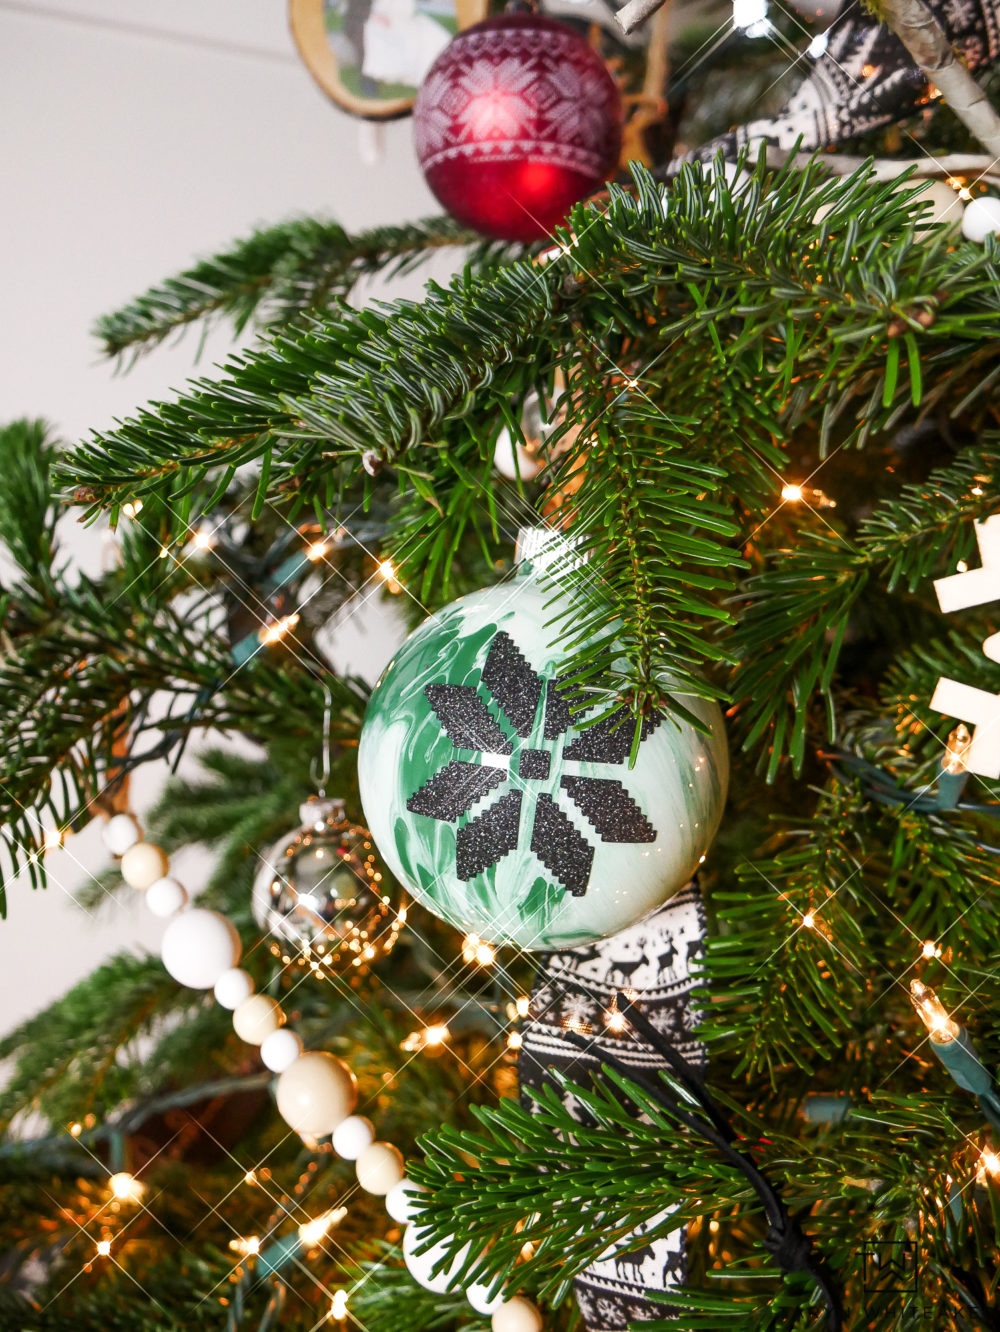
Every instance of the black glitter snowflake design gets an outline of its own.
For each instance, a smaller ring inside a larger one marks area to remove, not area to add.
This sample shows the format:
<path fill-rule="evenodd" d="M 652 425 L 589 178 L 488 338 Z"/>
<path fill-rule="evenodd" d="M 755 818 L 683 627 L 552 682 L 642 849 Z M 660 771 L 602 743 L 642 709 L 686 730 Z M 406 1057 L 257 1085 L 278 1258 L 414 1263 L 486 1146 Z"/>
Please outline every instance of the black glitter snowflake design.
<path fill-rule="evenodd" d="M 503 787 L 510 788 L 478 815 L 458 828 L 456 836 L 456 872 L 464 882 L 494 865 L 518 846 L 523 803 L 535 795 L 530 849 L 552 875 L 572 896 L 586 894 L 595 850 L 553 796 L 564 791 L 605 843 L 654 842 L 658 833 L 618 779 L 563 774 L 554 793 L 550 778 L 556 743 L 570 729 L 571 713 L 557 680 L 546 680 L 536 674 L 509 635 L 501 630 L 493 637 L 480 678 L 513 734 L 498 723 L 474 686 L 442 683 L 428 684 L 423 692 L 455 750 L 476 753 L 481 761 L 455 758 L 417 790 L 406 803 L 410 812 L 454 824 L 483 798 Z M 630 754 L 633 730 L 625 721 L 627 709 L 623 708 L 564 744 L 562 758 L 586 763 L 624 764 Z M 662 721 L 661 714 L 652 712 L 642 725 L 642 743 Z M 548 749 L 523 745 L 538 722 Z M 504 768 L 488 761 L 492 755 L 510 759 Z M 532 783 L 549 783 L 549 790 L 533 792 Z"/>

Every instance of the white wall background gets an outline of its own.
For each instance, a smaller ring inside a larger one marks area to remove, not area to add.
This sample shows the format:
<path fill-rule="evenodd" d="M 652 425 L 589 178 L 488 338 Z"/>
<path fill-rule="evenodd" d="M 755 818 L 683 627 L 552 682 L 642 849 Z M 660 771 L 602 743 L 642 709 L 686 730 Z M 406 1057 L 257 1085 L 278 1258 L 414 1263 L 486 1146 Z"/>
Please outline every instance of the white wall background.
<path fill-rule="evenodd" d="M 70 441 L 182 383 L 192 369 L 196 337 L 157 351 L 124 376 L 100 359 L 89 331 L 93 318 L 255 226 L 305 212 L 333 216 L 352 229 L 437 212 L 412 156 L 409 120 L 383 127 L 381 159 L 372 167 L 361 164 L 357 123 L 338 111 L 313 83 L 287 35 L 285 0 L 64 0 L 59 4 L 0 0 L 0 161 L 2 165 L 0 328 L 0 420 L 43 415 Z M 7 1029 L 57 996 L 118 948 L 154 948 L 163 928 L 134 900 L 86 918 L 71 900 L 75 884 L 107 861 L 94 825 L 49 858 L 50 886 L 34 894 L 25 882 L 10 886 L 7 922 L 0 922 L 0 1029 Z M 373 678 L 390 654 L 396 631 L 388 619 L 337 636 L 353 667 Z M 81 560 L 93 566 L 101 538 L 68 523 L 66 539 Z M 204 373 L 229 350 L 228 335 L 219 331 L 210 341 L 197 372 Z M 138 807 L 151 801 L 163 774 L 144 772 L 133 786 Z"/>

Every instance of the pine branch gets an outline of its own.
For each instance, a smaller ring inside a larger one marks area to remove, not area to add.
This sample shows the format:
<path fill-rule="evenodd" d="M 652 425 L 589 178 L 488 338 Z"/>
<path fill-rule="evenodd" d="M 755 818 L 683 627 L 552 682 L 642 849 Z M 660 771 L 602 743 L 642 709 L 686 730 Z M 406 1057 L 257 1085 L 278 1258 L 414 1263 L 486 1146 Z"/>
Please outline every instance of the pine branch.
<path fill-rule="evenodd" d="M 707 1003 L 700 1031 L 718 1053 L 728 1052 L 735 1060 L 734 1077 L 765 1075 L 773 1090 L 787 1080 L 790 1069 L 813 1074 L 821 1062 L 838 1059 L 850 1034 L 869 966 L 871 944 L 859 919 L 866 891 L 860 875 L 866 847 L 856 829 L 861 806 L 858 794 L 831 786 L 808 825 L 784 830 L 768 858 L 758 855 L 737 865 L 738 890 L 715 889 L 712 902 L 718 917 L 718 933 L 709 938 L 701 966 Z"/>
<path fill-rule="evenodd" d="M 173 479 L 188 484 L 220 466 L 231 468 L 255 458 L 271 459 L 270 492 L 330 503 L 332 474 L 341 460 L 372 452 L 390 464 L 442 438 L 443 427 L 473 411 L 490 418 L 526 360 L 551 363 L 553 345 L 572 355 L 571 327 L 628 329 L 642 370 L 651 354 L 683 337 L 689 356 L 718 355 L 739 387 L 756 392 L 788 426 L 819 417 L 825 434 L 853 401 L 869 399 L 851 430 L 860 442 L 894 418 L 913 395 L 926 406 L 962 382 L 975 395 L 996 362 L 994 331 L 1000 304 L 992 258 L 980 249 L 950 254 L 942 238 L 916 248 L 911 242 L 916 214 L 912 204 L 862 170 L 846 181 L 830 181 L 820 166 L 768 176 L 761 162 L 753 185 L 734 199 L 713 172 L 686 166 L 671 192 L 666 216 L 660 188 L 640 171 L 635 195 L 615 188 L 603 213 L 592 207 L 574 213 L 575 245 L 546 263 L 519 262 L 478 278 L 463 274 L 446 289 L 430 283 L 423 303 L 398 302 L 356 314 L 345 309 L 278 336 L 259 353 L 230 359 L 228 375 L 215 384 L 200 380 L 175 404 L 162 404 L 74 451 L 61 472 L 83 501 L 109 506 Z M 818 226 L 811 218 L 823 203 L 834 209 Z M 667 395 L 659 403 L 669 415 L 684 412 Z M 910 375 L 900 380 L 901 344 L 906 348 Z M 886 336 L 899 323 L 904 336 Z"/>
<path fill-rule="evenodd" d="M 387 278 L 411 271 L 442 247 L 476 246 L 476 263 L 485 266 L 499 258 L 505 247 L 485 243 L 475 234 L 446 217 L 398 226 L 380 227 L 352 236 L 338 224 L 305 217 L 262 229 L 218 254 L 153 287 L 122 308 L 98 319 L 93 330 L 107 356 L 139 355 L 196 322 L 206 330 L 213 324 L 227 318 L 238 336 L 253 319 L 260 326 L 285 324 L 305 313 L 321 311 L 347 298 L 360 280 L 375 273 Z"/>
<path fill-rule="evenodd" d="M 813 718 L 809 703 L 818 696 L 825 708 L 827 742 L 835 734 L 834 681 L 847 630 L 861 598 L 875 582 L 890 593 L 922 591 L 924 604 L 932 605 L 931 574 L 943 575 L 975 548 L 973 520 L 985 518 L 1000 504 L 1000 482 L 995 445 L 991 440 L 963 453 L 955 462 L 932 473 L 925 484 L 903 486 L 900 497 L 881 501 L 852 538 L 829 527 L 799 531 L 794 547 L 770 552 L 764 569 L 748 580 L 742 593 L 745 607 L 733 635 L 732 649 L 741 659 L 733 677 L 732 694 L 739 704 L 745 748 L 766 756 L 768 780 L 772 780 L 784 755 L 790 755 L 795 773 L 801 772 Z"/>

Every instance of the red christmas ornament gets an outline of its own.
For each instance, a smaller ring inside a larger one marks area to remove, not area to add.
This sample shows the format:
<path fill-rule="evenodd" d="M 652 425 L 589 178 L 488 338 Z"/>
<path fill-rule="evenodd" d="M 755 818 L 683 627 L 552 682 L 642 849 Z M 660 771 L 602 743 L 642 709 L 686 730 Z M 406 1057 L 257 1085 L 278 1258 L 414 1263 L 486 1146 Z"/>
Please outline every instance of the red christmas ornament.
<path fill-rule="evenodd" d="M 617 163 L 621 145 L 621 105 L 618 90 L 599 56 L 573 30 L 558 22 L 529 12 L 505 14 L 460 31 L 432 66 L 413 106 L 416 151 L 428 184 L 445 209 L 458 220 L 486 234 L 507 240 L 532 241 L 550 233 L 574 203 L 590 195 L 605 181 Z"/>

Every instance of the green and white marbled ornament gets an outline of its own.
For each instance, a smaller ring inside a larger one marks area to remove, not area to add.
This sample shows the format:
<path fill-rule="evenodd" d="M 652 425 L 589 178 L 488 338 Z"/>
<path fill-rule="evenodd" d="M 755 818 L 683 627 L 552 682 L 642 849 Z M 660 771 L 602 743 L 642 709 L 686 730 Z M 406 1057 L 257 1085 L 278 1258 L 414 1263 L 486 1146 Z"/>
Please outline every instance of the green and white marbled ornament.
<path fill-rule="evenodd" d="M 615 933 L 657 908 L 688 881 L 711 842 L 721 817 L 728 780 L 728 754 L 719 707 L 687 696 L 683 704 L 712 728 L 708 736 L 670 715 L 647 720 L 635 765 L 628 767 L 634 726 L 604 722 L 582 729 L 570 723 L 569 707 L 556 684 L 567 663 L 554 638 L 552 587 L 522 564 L 520 577 L 458 600 L 428 619 L 404 643 L 375 686 L 366 715 L 359 749 L 359 782 L 366 820 L 381 853 L 396 875 L 426 907 L 457 927 L 495 943 L 514 943 L 529 951 L 571 947 Z"/>

